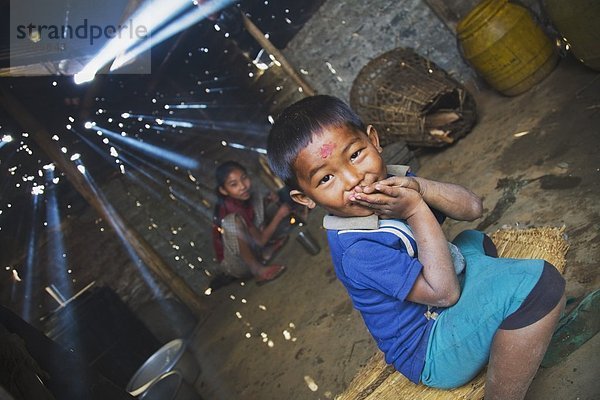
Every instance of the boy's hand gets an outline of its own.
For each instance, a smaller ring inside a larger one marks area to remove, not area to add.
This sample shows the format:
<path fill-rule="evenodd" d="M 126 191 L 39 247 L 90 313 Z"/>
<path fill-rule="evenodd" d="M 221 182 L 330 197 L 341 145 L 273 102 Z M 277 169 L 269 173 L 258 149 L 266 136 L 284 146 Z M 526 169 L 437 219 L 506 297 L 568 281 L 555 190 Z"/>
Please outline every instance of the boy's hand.
<path fill-rule="evenodd" d="M 418 192 L 423 195 L 422 189 L 419 183 L 416 179 L 412 177 L 402 176 L 394 176 L 385 179 L 363 187 L 358 186 L 354 189 L 358 193 L 363 193 L 370 194 L 379 191 L 385 186 L 398 187 L 412 189 Z"/>
<path fill-rule="evenodd" d="M 351 198 L 354 202 L 372 210 L 376 214 L 384 218 L 396 218 L 407 219 L 413 215 L 423 201 L 420 185 L 415 179 L 408 177 L 393 177 L 362 187 L 355 188 L 355 193 Z"/>

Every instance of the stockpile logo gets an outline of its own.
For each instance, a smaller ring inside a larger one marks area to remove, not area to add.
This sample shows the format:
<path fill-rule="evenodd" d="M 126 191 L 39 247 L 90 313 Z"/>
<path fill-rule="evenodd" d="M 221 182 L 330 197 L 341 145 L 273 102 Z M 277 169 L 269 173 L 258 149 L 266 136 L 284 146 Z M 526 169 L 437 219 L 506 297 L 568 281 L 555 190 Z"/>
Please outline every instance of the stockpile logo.
<path fill-rule="evenodd" d="M 106 0 L 100 1 L 82 0 L 10 0 L 10 53 L 11 69 L 14 75 L 44 75 L 63 74 L 72 75 L 77 73 L 91 60 L 103 51 L 108 46 L 127 44 L 131 46 L 151 39 L 149 29 L 145 24 L 131 18 L 132 10 L 127 8 L 128 0 Z M 123 65 L 115 72 L 143 74 L 150 73 L 150 52 L 146 51 Z M 124 54 L 128 46 L 123 46 Z M 110 66 L 101 72 L 107 72 Z"/>

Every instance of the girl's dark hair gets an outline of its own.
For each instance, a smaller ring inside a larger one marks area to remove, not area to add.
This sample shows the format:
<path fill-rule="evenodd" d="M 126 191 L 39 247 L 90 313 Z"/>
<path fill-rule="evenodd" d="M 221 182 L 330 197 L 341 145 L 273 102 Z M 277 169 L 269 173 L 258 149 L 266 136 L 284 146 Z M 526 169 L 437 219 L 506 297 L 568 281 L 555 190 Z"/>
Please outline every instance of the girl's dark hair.
<path fill-rule="evenodd" d="M 269 164 L 274 173 L 280 177 L 289 187 L 299 189 L 293 165 L 300 151 L 308 145 L 314 135 L 320 135 L 325 128 L 345 126 L 365 133 L 366 128 L 359 116 L 345 103 L 336 97 L 325 95 L 319 95 L 305 98 L 291 105 L 280 114 L 272 127 L 268 138 L 267 151 Z"/>
<path fill-rule="evenodd" d="M 219 192 L 219 188 L 225 185 L 227 178 L 233 170 L 240 170 L 247 174 L 247 171 L 245 167 L 239 163 L 235 161 L 225 161 L 217 166 L 215 172 L 215 176 L 216 184 L 215 191 L 217 198 L 213 214 L 213 221 L 220 226 L 220 221 L 218 221 L 219 208 L 223 203 L 225 196 Z"/>

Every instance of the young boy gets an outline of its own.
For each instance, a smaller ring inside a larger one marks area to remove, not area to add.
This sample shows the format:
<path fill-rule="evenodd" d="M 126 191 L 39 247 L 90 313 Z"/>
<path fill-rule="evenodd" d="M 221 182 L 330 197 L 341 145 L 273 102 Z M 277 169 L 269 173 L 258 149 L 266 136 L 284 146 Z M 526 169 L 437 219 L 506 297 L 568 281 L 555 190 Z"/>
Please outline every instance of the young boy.
<path fill-rule="evenodd" d="M 564 305 L 564 280 L 554 267 L 542 260 L 498 259 L 494 245 L 488 237 L 478 231 L 464 231 L 449 245 L 440 226 L 445 216 L 460 220 L 473 220 L 482 216 L 481 200 L 461 186 L 429 180 L 383 165 L 377 132 L 372 126 L 365 126 L 358 116 L 343 102 L 331 96 L 315 96 L 301 100 L 284 110 L 272 127 L 268 141 L 268 154 L 271 167 L 292 189 L 290 195 L 297 202 L 311 208 L 320 205 L 330 214 L 324 220 L 335 270 L 388 362 L 413 382 L 439 388 L 453 388 L 467 383 L 487 364 L 486 399 L 523 399 L 541 361 Z"/>

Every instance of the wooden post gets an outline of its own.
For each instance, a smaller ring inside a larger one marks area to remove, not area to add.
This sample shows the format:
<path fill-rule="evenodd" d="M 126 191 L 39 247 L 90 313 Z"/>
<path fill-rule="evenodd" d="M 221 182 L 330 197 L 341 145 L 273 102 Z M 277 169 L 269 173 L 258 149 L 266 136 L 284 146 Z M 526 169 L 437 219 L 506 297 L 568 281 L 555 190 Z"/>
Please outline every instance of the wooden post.
<path fill-rule="evenodd" d="M 445 1 L 441 0 L 425 0 L 425 2 L 429 7 L 444 24 L 448 28 L 452 34 L 456 35 L 456 26 L 459 18 L 454 12 L 448 5 Z"/>
<path fill-rule="evenodd" d="M 307 96 L 312 96 L 316 94 L 316 91 L 304 80 L 287 60 L 283 54 L 267 39 L 262 31 L 241 11 L 243 23 L 246 29 L 258 42 L 267 52 L 274 56 L 276 60 L 280 63 L 283 69 L 302 89 Z"/>
<path fill-rule="evenodd" d="M 141 260 L 170 288 L 191 311 L 198 315 L 202 314 L 206 309 L 200 298 L 187 284 L 184 280 L 180 278 L 144 238 L 134 229 L 128 225 L 102 194 L 97 192 L 95 188 L 91 186 L 82 173 L 69 161 L 65 157 L 51 140 L 48 131 L 21 105 L 19 101 L 4 88 L 2 88 L 2 96 L 0 96 L 0 103 L 33 138 L 40 147 L 65 175 L 68 180 L 83 197 L 113 229 L 122 239 L 127 241 L 135 251 Z"/>
<path fill-rule="evenodd" d="M 452 34 L 456 35 L 456 27 L 461 18 L 465 16 L 469 11 L 479 3 L 479 0 L 455 0 L 451 1 L 443 0 L 425 0 L 425 2 L 429 7 L 438 17 L 450 31 Z"/>

